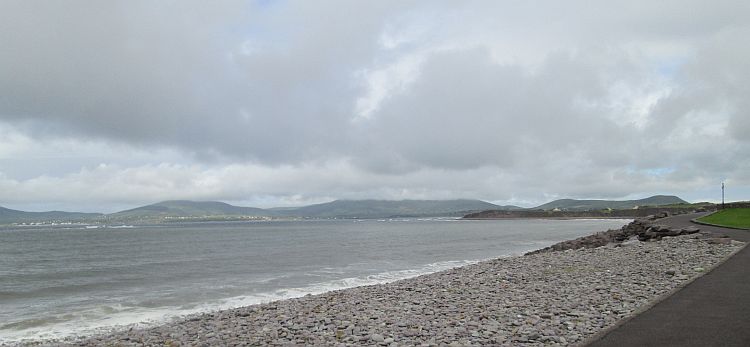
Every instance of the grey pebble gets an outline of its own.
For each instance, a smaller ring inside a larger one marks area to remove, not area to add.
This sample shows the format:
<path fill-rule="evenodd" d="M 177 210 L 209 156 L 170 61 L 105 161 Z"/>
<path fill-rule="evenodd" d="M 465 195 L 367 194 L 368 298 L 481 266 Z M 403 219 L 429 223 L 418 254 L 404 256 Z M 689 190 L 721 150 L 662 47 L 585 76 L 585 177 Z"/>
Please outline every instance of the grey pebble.
<path fill-rule="evenodd" d="M 359 287 L 206 314 L 191 315 L 182 320 L 156 326 L 131 327 L 108 334 L 58 341 L 49 344 L 68 346 L 132 345 L 173 346 L 252 345 L 349 345 L 415 346 L 514 345 L 521 343 L 533 345 L 566 345 L 575 344 L 613 325 L 691 278 L 705 272 L 745 244 L 738 242 L 711 242 L 685 235 L 651 242 L 638 242 L 627 247 L 605 247 L 542 253 L 525 256 L 500 258 L 391 283 Z"/>

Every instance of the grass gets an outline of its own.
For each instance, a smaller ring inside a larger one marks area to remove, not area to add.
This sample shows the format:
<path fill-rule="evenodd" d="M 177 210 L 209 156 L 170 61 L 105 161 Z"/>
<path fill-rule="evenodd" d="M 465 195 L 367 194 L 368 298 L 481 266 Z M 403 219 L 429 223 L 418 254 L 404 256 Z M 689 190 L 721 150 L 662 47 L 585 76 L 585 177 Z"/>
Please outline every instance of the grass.
<path fill-rule="evenodd" d="M 750 208 L 730 208 L 732 209 L 721 210 L 711 215 L 697 219 L 700 221 L 717 225 L 750 229 Z"/>

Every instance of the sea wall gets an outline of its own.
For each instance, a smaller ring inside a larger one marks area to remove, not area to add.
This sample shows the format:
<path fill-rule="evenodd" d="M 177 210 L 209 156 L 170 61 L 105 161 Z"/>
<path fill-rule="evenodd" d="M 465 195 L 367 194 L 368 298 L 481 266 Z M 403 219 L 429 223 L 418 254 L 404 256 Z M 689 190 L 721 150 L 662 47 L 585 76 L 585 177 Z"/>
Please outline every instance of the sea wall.
<path fill-rule="evenodd" d="M 517 210 L 512 211 L 498 210 L 490 210 L 468 214 L 463 217 L 465 219 L 502 219 L 525 218 L 641 218 L 651 216 L 664 214 L 671 215 L 690 213 L 700 210 L 699 212 L 706 211 L 705 207 L 697 209 L 693 207 L 675 208 L 644 207 L 646 208 L 619 210 L 602 210 L 580 211 L 557 211 L 535 210 Z"/>
<path fill-rule="evenodd" d="M 664 237 L 671 237 L 675 236 L 695 234 L 700 232 L 700 228 L 693 226 L 678 228 L 659 224 L 659 220 L 668 216 L 665 212 L 655 215 L 651 215 L 644 218 L 639 218 L 619 229 L 613 229 L 585 236 L 572 240 L 568 240 L 560 242 L 551 246 L 547 247 L 527 253 L 532 254 L 583 248 L 591 248 L 600 247 L 609 244 L 620 244 L 628 240 L 635 239 L 642 241 L 660 240 Z M 716 236 L 708 234 L 701 234 L 701 237 L 713 239 L 711 242 L 728 242 L 726 241 L 719 241 Z"/>

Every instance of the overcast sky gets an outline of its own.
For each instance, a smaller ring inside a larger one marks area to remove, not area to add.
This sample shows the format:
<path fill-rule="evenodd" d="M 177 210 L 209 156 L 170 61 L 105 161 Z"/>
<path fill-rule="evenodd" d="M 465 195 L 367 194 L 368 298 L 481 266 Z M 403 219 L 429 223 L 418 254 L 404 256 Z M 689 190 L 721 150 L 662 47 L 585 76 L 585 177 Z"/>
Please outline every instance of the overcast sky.
<path fill-rule="evenodd" d="M 298 1 L 5 1 L 0 2 L 0 206 L 36 211 L 54 209 L 108 212 L 168 199 L 216 200 L 257 207 L 301 205 L 339 199 L 432 199 L 475 198 L 497 203 L 531 206 L 561 197 L 619 199 L 672 193 L 690 201 L 721 201 L 721 181 L 727 182 L 727 200 L 750 200 L 750 3 L 746 1 Z"/>

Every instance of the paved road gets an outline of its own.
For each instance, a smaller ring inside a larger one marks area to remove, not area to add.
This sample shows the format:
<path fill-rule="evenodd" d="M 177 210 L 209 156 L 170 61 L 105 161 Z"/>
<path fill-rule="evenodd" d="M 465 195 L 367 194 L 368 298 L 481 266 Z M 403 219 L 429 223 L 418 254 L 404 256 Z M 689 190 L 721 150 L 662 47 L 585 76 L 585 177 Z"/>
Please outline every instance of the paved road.
<path fill-rule="evenodd" d="M 612 331 L 599 340 L 588 345 L 592 347 L 617 346 L 750 346 L 750 245 L 712 271 L 688 285 L 663 301 Z M 689 220 L 698 217 L 702 214 L 689 214 L 662 219 L 658 223 L 675 226 L 697 226 L 703 231 L 727 235 L 737 240 L 750 242 L 750 231 L 739 230 L 693 224 Z"/>
<path fill-rule="evenodd" d="M 658 220 L 657 223 L 678 227 L 693 226 L 697 227 L 702 231 L 711 232 L 717 234 L 723 234 L 729 236 L 734 239 L 746 242 L 750 242 L 750 231 L 744 230 L 725 228 L 696 224 L 691 222 L 691 220 L 707 214 L 709 213 L 701 213 L 697 214 L 693 214 L 679 215 Z"/>

